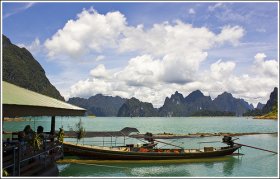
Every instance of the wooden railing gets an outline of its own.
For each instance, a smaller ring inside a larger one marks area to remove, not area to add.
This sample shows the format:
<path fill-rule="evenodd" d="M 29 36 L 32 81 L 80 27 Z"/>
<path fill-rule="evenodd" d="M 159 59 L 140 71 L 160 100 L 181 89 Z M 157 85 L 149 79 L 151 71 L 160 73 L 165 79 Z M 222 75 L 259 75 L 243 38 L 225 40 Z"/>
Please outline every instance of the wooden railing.
<path fill-rule="evenodd" d="M 2 169 L 7 171 L 10 176 L 32 176 L 44 169 L 48 165 L 63 157 L 63 145 L 58 142 L 45 142 L 43 147 L 39 150 L 34 150 L 32 146 L 27 143 L 21 143 L 17 141 L 10 142 L 3 142 L 3 152 Z"/>

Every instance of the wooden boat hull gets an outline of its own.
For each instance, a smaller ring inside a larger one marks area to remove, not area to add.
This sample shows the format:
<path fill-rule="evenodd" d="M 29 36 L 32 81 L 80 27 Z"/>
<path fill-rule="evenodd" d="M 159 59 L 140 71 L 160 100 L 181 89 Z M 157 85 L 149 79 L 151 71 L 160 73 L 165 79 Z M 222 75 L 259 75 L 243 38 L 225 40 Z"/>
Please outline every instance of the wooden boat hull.
<path fill-rule="evenodd" d="M 214 151 L 196 152 L 191 152 L 187 153 L 183 152 L 181 153 L 167 152 L 141 152 L 123 151 L 105 150 L 88 146 L 77 145 L 68 143 L 64 143 L 64 154 L 67 155 L 78 156 L 76 157 L 91 159 L 117 160 L 160 160 L 183 159 L 206 158 L 214 157 L 230 155 L 235 151 L 241 147 L 240 145 L 236 145 L 232 147 L 224 147 L 223 149 Z"/>

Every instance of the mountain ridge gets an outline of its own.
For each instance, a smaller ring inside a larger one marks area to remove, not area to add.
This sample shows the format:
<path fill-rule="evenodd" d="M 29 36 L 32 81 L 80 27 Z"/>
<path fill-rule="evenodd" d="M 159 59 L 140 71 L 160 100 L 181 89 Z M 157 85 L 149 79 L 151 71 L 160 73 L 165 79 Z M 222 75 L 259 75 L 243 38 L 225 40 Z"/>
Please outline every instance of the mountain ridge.
<path fill-rule="evenodd" d="M 133 97 L 129 99 L 121 98 L 117 96 L 116 97 L 108 96 L 103 96 L 102 94 L 98 94 L 87 99 L 81 98 L 69 98 L 69 103 L 85 108 L 89 111 L 92 111 L 88 114 L 94 114 L 97 116 L 121 116 L 132 117 L 137 116 L 146 117 L 159 116 L 163 117 L 170 116 L 176 117 L 187 116 L 210 116 L 215 115 L 219 116 L 223 115 L 228 116 L 241 116 L 248 110 L 254 107 L 243 99 L 239 98 L 235 98 L 231 93 L 224 92 L 212 100 L 210 96 L 206 96 L 199 90 L 195 90 L 185 97 L 177 91 L 169 97 L 166 97 L 164 103 L 161 107 L 157 108 L 153 107 L 153 104 L 141 101 Z M 109 115 L 106 111 L 106 106 L 111 105 L 117 98 L 123 99 L 118 105 L 114 105 L 114 113 Z M 97 96 L 102 97 L 108 99 L 103 105 L 95 99 Z M 97 103 L 100 103 L 97 109 L 96 110 Z M 98 113 L 103 110 L 102 114 Z M 97 110 L 97 113 L 93 111 Z"/>
<path fill-rule="evenodd" d="M 87 109 L 87 113 L 90 115 L 103 116 L 117 116 L 119 109 L 123 104 L 123 103 L 127 100 L 118 96 L 114 97 L 110 96 L 105 96 L 101 94 L 97 94 L 97 95 L 89 97 L 88 99 L 78 97 L 70 98 L 69 97 L 68 103 L 82 107 L 86 109 Z"/>
<path fill-rule="evenodd" d="M 60 100 L 65 101 L 63 96 L 61 96 L 60 92 L 51 84 L 46 75 L 44 70 L 40 64 L 26 48 L 21 48 L 15 45 L 4 35 L 2 35 L 3 52 L 2 56 L 3 62 L 2 80 L 3 80 L 21 87 L 52 97 Z"/>

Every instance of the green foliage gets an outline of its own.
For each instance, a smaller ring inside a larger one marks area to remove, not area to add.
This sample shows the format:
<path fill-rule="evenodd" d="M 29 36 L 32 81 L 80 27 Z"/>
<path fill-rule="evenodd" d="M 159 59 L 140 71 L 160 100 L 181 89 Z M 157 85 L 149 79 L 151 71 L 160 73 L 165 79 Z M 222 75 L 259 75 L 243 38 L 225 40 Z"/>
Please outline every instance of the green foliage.
<path fill-rule="evenodd" d="M 32 138 L 28 140 L 29 145 L 31 145 L 35 151 L 40 150 L 42 148 L 43 142 L 41 137 L 37 133 L 33 133 L 32 137 L 30 137 Z"/>
<path fill-rule="evenodd" d="M 248 111 L 243 115 L 246 116 L 259 116 L 256 118 L 272 118 L 276 119 L 278 114 L 278 88 L 275 87 L 273 91 L 272 93 L 271 91 L 270 97 L 269 99 L 265 105 L 262 110 L 258 109 L 250 110 L 252 111 Z"/>
<path fill-rule="evenodd" d="M 28 50 L 24 48 L 20 48 L 17 46 L 11 43 L 9 39 L 3 35 L 3 73 L 3 80 L 22 87 L 42 94 L 64 101 L 64 98 L 60 94 L 58 90 L 50 83 L 45 74 L 45 72 L 41 65 L 36 61 L 32 55 Z"/>
<path fill-rule="evenodd" d="M 6 169 L 4 169 L 2 170 L 3 176 L 9 176 L 9 174 Z"/>
<path fill-rule="evenodd" d="M 272 111 L 266 114 L 265 116 L 268 118 L 277 118 L 278 114 L 278 108 L 276 104 L 275 107 L 274 105 Z"/>
<path fill-rule="evenodd" d="M 258 116 L 264 114 L 261 112 L 263 111 L 259 109 L 255 109 L 253 110 L 249 110 L 242 115 L 245 116 Z"/>
<path fill-rule="evenodd" d="M 78 123 L 75 124 L 75 128 L 74 131 L 72 127 L 70 130 L 75 132 L 77 141 L 77 143 L 85 136 L 86 132 L 84 126 L 83 128 L 83 124 L 81 120 L 81 118 Z"/>
<path fill-rule="evenodd" d="M 266 104 L 265 105 L 262 110 L 262 113 L 265 114 L 269 113 L 273 111 L 273 107 L 275 106 L 278 107 L 278 89 L 276 86 L 272 92 L 271 91 L 270 97 Z"/>
<path fill-rule="evenodd" d="M 57 137 L 59 142 L 62 143 L 63 143 L 64 139 L 64 131 L 61 127 L 58 133 L 58 137 Z"/>

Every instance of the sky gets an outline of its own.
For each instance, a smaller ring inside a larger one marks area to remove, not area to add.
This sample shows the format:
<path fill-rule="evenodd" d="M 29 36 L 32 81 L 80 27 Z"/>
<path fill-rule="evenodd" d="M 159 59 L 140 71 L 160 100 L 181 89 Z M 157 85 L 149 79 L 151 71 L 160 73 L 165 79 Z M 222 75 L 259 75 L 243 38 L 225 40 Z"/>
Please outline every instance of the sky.
<path fill-rule="evenodd" d="M 98 94 L 128 98 L 135 97 L 142 101 L 151 103 L 156 107 L 162 106 L 166 97 L 170 97 L 176 90 L 186 96 L 194 90 L 200 90 L 206 95 L 213 99 L 225 91 L 232 93 L 235 98 L 242 98 L 255 106 L 258 102 L 266 103 L 274 87 L 278 87 L 278 64 L 279 60 L 278 47 L 278 4 L 274 2 L 144 2 L 114 2 L 89 2 L 85 3 L 77 2 L 2 2 L 2 32 L 16 45 L 27 48 L 44 69 L 49 80 L 60 92 L 67 99 L 71 97 L 81 97 L 86 98 Z"/>

